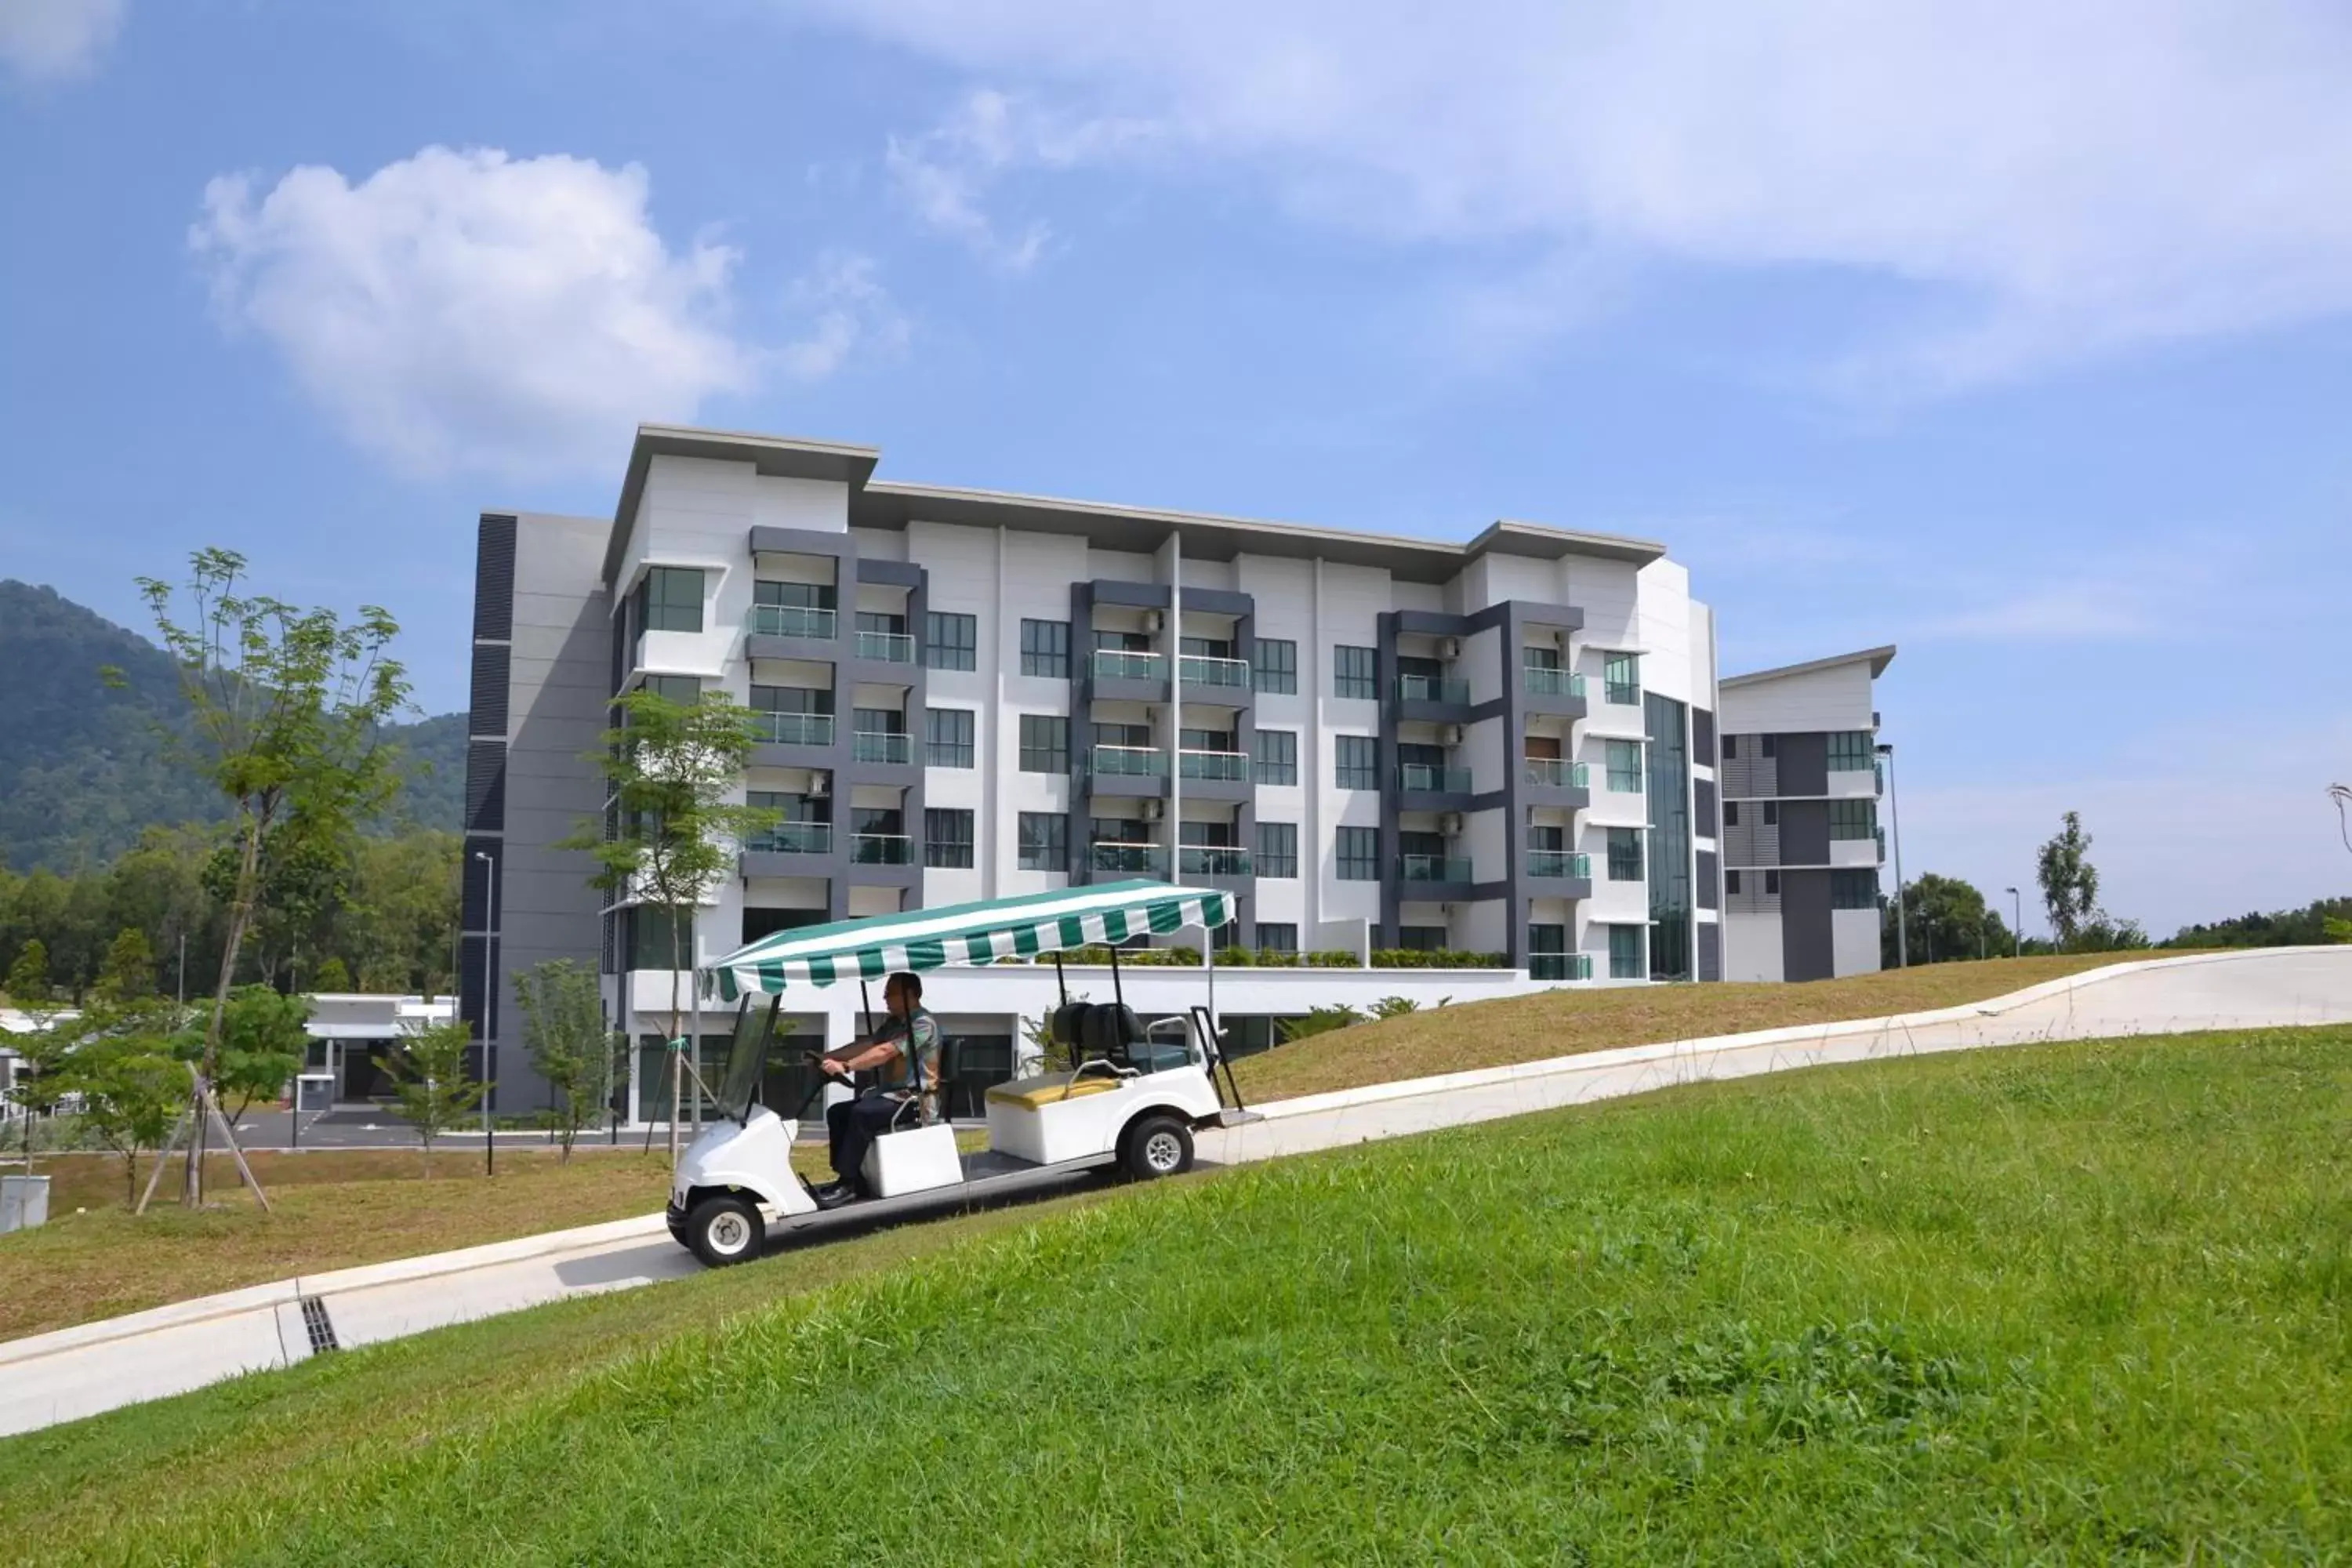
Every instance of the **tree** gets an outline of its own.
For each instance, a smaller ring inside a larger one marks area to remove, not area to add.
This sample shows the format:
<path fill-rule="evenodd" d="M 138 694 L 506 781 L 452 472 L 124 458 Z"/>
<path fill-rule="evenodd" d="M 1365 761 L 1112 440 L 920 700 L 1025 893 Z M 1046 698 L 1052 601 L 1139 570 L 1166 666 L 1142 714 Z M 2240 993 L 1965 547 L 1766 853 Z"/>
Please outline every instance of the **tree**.
<path fill-rule="evenodd" d="M 630 901 L 661 911 L 670 962 L 669 1037 L 683 1036 L 684 972 L 693 962 L 689 945 L 693 913 L 716 882 L 734 869 L 741 841 L 778 822 L 781 813 L 733 802 L 752 749 L 754 713 L 718 692 L 705 692 L 698 702 L 681 705 L 642 688 L 619 699 L 620 724 L 604 733 L 603 749 L 590 756 L 605 774 L 611 804 L 606 817 L 583 819 L 578 832 L 558 847 L 587 851 L 598 864 L 590 882 L 616 902 Z M 681 1070 L 673 1052 L 669 1152 L 675 1163 Z"/>
<path fill-rule="evenodd" d="M 2037 861 L 2037 874 L 2052 929 L 2061 948 L 2072 947 L 2084 923 L 2097 908 L 2098 875 L 2086 857 L 2093 839 L 2082 827 L 2079 814 L 2070 810 L 2063 815 L 2062 831 L 2041 847 Z"/>
<path fill-rule="evenodd" d="M 305 1063 L 308 1054 L 310 1002 L 300 994 L 282 994 L 268 984 L 252 984 L 236 987 L 230 994 L 223 1028 L 217 1090 L 224 1101 L 236 1101 L 229 1121 L 239 1121 L 256 1100 L 275 1100 Z"/>
<path fill-rule="evenodd" d="M 597 973 L 572 960 L 559 959 L 537 964 L 520 980 L 515 995 L 524 1017 L 526 1047 L 533 1068 L 547 1080 L 556 1099 L 550 1114 L 566 1163 L 578 1135 L 609 1100 L 614 1062 L 621 1042 L 604 1027 Z"/>
<path fill-rule="evenodd" d="M 365 605 L 349 626 L 329 608 L 301 610 L 278 599 L 240 592 L 246 561 L 234 552 L 209 548 L 194 553 L 186 592 L 193 612 L 184 622 L 174 614 L 175 589 L 158 579 L 139 578 L 140 588 L 177 669 L 191 720 L 188 761 L 226 801 L 230 817 L 222 881 L 227 917 L 194 1097 L 203 1103 L 218 1078 L 224 1026 L 240 948 L 265 908 L 264 892 L 309 874 L 322 853 L 350 842 L 361 823 L 382 815 L 401 785 L 394 753 L 381 742 L 382 726 L 409 706 L 405 669 L 387 654 L 398 627 L 386 610 Z M 202 1134 L 191 1139 L 184 1199 L 193 1207 L 203 1201 Z"/>
<path fill-rule="evenodd" d="M 155 963 L 153 952 L 143 932 L 132 926 L 121 929 L 110 945 L 98 981 L 98 995 L 107 1001 L 125 1001 L 154 994 Z"/>
<path fill-rule="evenodd" d="M 351 991 L 353 984 L 348 967 L 341 956 L 331 954 L 321 961 L 313 973 L 310 989 L 315 992 L 331 994 Z"/>
<path fill-rule="evenodd" d="M 466 1071 L 467 1056 L 472 1046 L 470 1023 L 461 1020 L 414 1028 L 386 1057 L 385 1067 L 395 1081 L 398 1104 L 421 1138 L 427 1177 L 435 1138 L 466 1124 L 478 1107 L 486 1087 L 470 1079 Z"/>
<path fill-rule="evenodd" d="M 189 1065 L 173 1055 L 169 1037 L 178 1012 L 168 1005 L 148 1001 L 118 1006 L 100 1003 L 84 1013 L 74 1026 L 78 1038 L 64 1060 L 61 1088 L 79 1096 L 81 1123 L 126 1162 L 126 1205 L 137 1198 L 137 1158 L 142 1151 L 161 1149 L 189 1097 Z"/>
<path fill-rule="evenodd" d="M 32 938 L 20 948 L 7 973 L 5 988 L 9 997 L 18 1007 L 36 1011 L 47 1008 L 51 999 L 47 945 L 38 938 Z"/>
<path fill-rule="evenodd" d="M 1909 956 L 1914 963 L 2009 956 L 2012 951 L 2012 936 L 1997 910 L 1991 909 L 1981 892 L 1965 880 L 1925 872 L 1905 886 L 1900 910 L 1908 937 Z M 1896 908 L 1891 903 L 1885 909 L 1882 928 L 1882 966 L 1892 968 L 1897 960 Z"/>

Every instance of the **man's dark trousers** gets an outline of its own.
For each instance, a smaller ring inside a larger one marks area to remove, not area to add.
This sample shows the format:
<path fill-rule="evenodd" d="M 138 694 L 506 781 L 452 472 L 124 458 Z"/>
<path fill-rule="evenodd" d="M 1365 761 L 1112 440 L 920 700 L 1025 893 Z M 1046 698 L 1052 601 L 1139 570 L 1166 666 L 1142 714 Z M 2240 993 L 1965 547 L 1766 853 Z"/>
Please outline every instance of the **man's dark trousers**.
<path fill-rule="evenodd" d="M 867 1188 L 861 1170 L 866 1154 L 876 1138 L 887 1131 L 901 1110 L 900 1101 L 882 1095 L 870 1095 L 832 1105 L 826 1111 L 833 1169 L 840 1180 L 864 1191 Z"/>

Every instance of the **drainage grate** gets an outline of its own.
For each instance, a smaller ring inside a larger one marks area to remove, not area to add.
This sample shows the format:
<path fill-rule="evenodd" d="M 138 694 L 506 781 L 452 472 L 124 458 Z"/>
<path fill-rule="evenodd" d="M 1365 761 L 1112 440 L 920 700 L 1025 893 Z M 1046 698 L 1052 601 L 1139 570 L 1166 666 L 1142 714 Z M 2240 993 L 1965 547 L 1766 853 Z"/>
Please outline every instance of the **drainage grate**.
<path fill-rule="evenodd" d="M 339 1343 L 323 1300 L 314 1296 L 301 1296 L 299 1302 L 312 1354 L 340 1349 Z"/>

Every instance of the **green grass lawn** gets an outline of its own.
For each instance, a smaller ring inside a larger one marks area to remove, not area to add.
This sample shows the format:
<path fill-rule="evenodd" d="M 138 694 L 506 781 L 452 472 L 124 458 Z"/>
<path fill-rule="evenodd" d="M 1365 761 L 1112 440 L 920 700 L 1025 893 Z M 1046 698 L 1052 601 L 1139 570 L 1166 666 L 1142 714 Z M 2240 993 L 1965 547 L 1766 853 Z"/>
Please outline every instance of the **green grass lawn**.
<path fill-rule="evenodd" d="M 62 1560 L 463 1563 L 995 1562 L 2325 1562 L 2352 1553 L 2344 1500 L 2352 1453 L 2352 1029 L 2323 1029 L 2042 1047 L 1885 1062 L 1687 1089 L 870 1237 L 684 1282 L 453 1330 L 0 1444 L 0 1537 Z"/>

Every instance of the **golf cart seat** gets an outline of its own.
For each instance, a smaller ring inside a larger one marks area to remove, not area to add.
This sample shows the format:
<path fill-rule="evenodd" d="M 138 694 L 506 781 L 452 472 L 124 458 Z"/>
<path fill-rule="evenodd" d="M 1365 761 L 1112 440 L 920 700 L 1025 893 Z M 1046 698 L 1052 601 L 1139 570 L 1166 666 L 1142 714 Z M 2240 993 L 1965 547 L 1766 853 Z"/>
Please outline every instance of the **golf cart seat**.
<path fill-rule="evenodd" d="M 891 1197 L 961 1183 L 962 1173 L 953 1130 L 946 1115 L 947 1084 L 952 1081 L 951 1042 L 942 1039 L 938 1071 L 940 1081 L 932 1087 L 929 1112 L 919 1097 L 905 1100 L 890 1130 L 876 1137 L 860 1169 L 866 1184 L 877 1197 Z"/>

